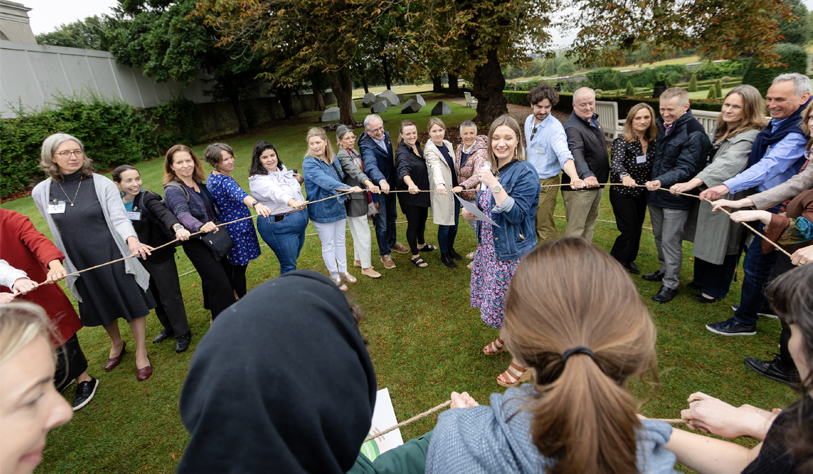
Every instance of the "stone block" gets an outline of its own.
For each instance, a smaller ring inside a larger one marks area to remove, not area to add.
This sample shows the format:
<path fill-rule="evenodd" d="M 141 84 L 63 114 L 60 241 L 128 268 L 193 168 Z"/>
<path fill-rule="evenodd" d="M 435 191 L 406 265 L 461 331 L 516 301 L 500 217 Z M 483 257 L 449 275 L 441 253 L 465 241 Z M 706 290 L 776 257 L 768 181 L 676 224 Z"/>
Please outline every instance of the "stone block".
<path fill-rule="evenodd" d="M 399 101 L 403 102 L 404 100 L 404 94 L 396 94 L 397 98 L 398 96 Z"/>
<path fill-rule="evenodd" d="M 431 111 L 431 115 L 435 116 L 438 115 L 444 115 L 451 114 L 451 106 L 440 100 L 436 105 Z"/>
<path fill-rule="evenodd" d="M 379 97 L 383 97 L 387 99 L 389 101 L 390 105 L 396 106 L 401 104 L 401 100 L 399 98 L 395 93 L 390 90 L 386 90 L 380 93 L 379 92 Z"/>
<path fill-rule="evenodd" d="M 355 102 L 356 101 L 351 101 L 352 109 L 352 113 L 354 113 L 354 114 L 358 112 Z"/>
<path fill-rule="evenodd" d="M 364 108 L 368 108 L 372 106 L 375 103 L 376 97 L 375 95 L 371 93 L 366 93 L 368 94 L 365 94 L 362 100 L 362 105 Z"/>
<path fill-rule="evenodd" d="M 426 106 L 426 103 L 422 96 L 418 94 L 418 95 L 415 96 L 415 99 L 418 104 L 420 104 L 421 107 Z"/>
<path fill-rule="evenodd" d="M 413 99 L 408 99 L 401 108 L 401 114 L 407 114 L 416 113 L 420 110 L 421 106 L 418 102 Z"/>
<path fill-rule="evenodd" d="M 337 107 L 329 107 L 321 114 L 320 118 L 320 122 L 327 122 L 338 121 L 340 118 L 340 109 Z"/>
<path fill-rule="evenodd" d="M 387 112 L 387 106 L 388 102 L 385 98 L 384 100 L 374 103 L 370 109 L 372 113 L 376 114 L 385 113 Z"/>

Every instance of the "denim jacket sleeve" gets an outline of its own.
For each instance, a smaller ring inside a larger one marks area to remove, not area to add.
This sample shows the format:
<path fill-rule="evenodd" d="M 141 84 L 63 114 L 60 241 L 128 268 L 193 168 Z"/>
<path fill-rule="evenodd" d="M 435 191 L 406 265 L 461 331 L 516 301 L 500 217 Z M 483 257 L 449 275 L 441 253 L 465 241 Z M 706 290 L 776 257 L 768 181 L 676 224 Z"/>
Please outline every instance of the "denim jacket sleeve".
<path fill-rule="evenodd" d="M 523 166 L 522 170 L 518 172 L 516 178 L 505 184 L 504 187 L 508 196 L 501 206 L 493 208 L 492 212 L 501 213 L 507 221 L 513 224 L 518 224 L 527 219 L 529 215 L 535 216 L 534 201 L 537 199 L 541 189 L 539 181 L 536 173 L 527 162 L 520 162 L 515 166 Z"/>
<path fill-rule="evenodd" d="M 350 188 L 347 184 L 341 182 L 328 174 L 317 162 L 317 158 L 307 156 L 303 162 L 303 173 L 308 179 L 321 188 L 328 190 L 336 190 L 342 188 Z"/>

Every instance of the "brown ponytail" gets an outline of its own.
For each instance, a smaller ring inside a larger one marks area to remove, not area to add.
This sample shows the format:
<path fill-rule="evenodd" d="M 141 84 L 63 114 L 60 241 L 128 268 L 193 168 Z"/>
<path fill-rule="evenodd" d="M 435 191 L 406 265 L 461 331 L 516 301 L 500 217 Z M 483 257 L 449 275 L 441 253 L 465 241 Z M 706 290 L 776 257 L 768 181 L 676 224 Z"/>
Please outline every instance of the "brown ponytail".
<path fill-rule="evenodd" d="M 657 379 L 655 352 L 655 327 L 628 273 L 608 254 L 581 238 L 566 238 L 544 244 L 526 256 L 512 279 L 507 298 L 504 325 L 505 341 L 511 354 L 536 371 L 536 396 L 525 406 L 533 415 L 531 426 L 532 440 L 541 454 L 558 460 L 550 474 L 590 473 L 636 473 L 636 428 L 640 427 L 635 400 L 623 389 L 629 376 L 650 372 Z M 594 354 L 576 352 L 563 361 L 563 352 L 579 346 L 588 347 Z"/>

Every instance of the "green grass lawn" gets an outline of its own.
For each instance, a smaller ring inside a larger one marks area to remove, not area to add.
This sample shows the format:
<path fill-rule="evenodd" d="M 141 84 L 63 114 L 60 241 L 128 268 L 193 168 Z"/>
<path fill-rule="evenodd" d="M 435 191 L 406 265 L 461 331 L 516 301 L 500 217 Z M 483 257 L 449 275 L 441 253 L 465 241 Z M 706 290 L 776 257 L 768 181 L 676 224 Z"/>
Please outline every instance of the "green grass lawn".
<path fill-rule="evenodd" d="M 410 264 L 408 255 L 392 254 L 398 268 L 386 271 L 375 259 L 378 250 L 373 244 L 374 266 L 385 275 L 379 280 L 366 279 L 350 268 L 360 279 L 349 292 L 366 313 L 360 330 L 368 337 L 379 388 L 388 387 L 400 421 L 446 401 L 451 391 L 467 391 L 482 404 L 488 404 L 490 393 L 503 391 L 494 378 L 510 364 L 509 354 L 486 358 L 480 349 L 497 336 L 497 331 L 482 323 L 478 310 L 469 307 L 469 272 L 464 265 L 453 271 L 440 264 L 438 252 L 424 254 L 430 268 L 419 269 Z M 101 369 L 109 353 L 109 340 L 102 327 L 82 329 L 78 334 L 90 365 L 88 372 L 102 382 L 93 402 L 75 414 L 71 422 L 50 432 L 44 461 L 37 472 L 58 473 L 137 472 L 174 473 L 189 437 L 178 416 L 179 393 L 197 343 L 209 328 L 209 313 L 203 309 L 199 277 L 194 273 L 181 279 L 190 325 L 194 334 L 191 349 L 176 355 L 173 341 L 148 346 L 155 373 L 147 382 L 136 383 L 134 350 L 127 351 L 121 365 L 107 374 Z M 775 320 L 760 319 L 756 337 L 725 338 L 706 331 L 703 325 L 730 317 L 730 305 L 738 303 L 740 283 L 736 281 L 728 298 L 714 305 L 695 303 L 692 292 L 684 287 L 692 277 L 691 244 L 685 243 L 680 293 L 670 304 L 660 305 L 650 300 L 661 286 L 632 276 L 658 327 L 657 351 L 662 382 L 657 392 L 638 380 L 629 381 L 628 390 L 642 402 L 641 413 L 651 418 L 679 418 L 689 394 L 700 390 L 736 405 L 747 403 L 764 408 L 785 407 L 798 397 L 787 388 L 749 372 L 741 362 L 745 356 L 768 357 L 765 352 L 776 352 L 781 325 Z M 274 143 L 286 167 L 299 169 L 306 149 L 305 130 L 317 122 L 319 113 L 303 114 L 313 122 L 278 122 L 261 131 L 229 140 L 238 160 L 234 177 L 248 190 L 247 172 L 253 144 L 260 138 Z M 605 191 L 593 242 L 608 251 L 617 235 L 612 209 Z M 271 250 L 263 246 L 263 254 L 248 266 L 249 288 L 278 275 L 279 265 Z M 435 101 L 430 96 L 419 114 L 403 116 L 397 106 L 381 116 L 394 140 L 401 119 L 412 118 L 423 132 Z M 319 240 L 311 225 L 298 267 L 327 273 L 321 257 Z M 657 255 L 651 232 L 645 229 L 637 262 L 644 274 L 657 270 Z M 138 164 L 146 188 L 160 192 L 163 161 L 162 157 Z M 46 224 L 28 196 L 2 206 L 29 215 L 37 228 L 50 237 Z M 461 222 L 456 249 L 463 255 L 477 247 L 472 228 Z M 451 103 L 452 114 L 442 118 L 449 127 L 473 117 L 476 111 Z M 401 429 L 405 440 L 431 430 L 437 418 L 427 418 Z M 162 329 L 155 315 L 148 316 L 147 336 L 150 340 Z M 176 256 L 180 274 L 193 268 L 181 250 Z M 436 243 L 437 225 L 427 225 L 427 242 Z M 136 347 L 125 324 L 121 331 L 130 348 Z M 398 225 L 399 241 L 405 242 L 405 224 Z M 565 219 L 557 219 L 557 231 L 564 233 Z M 352 241 L 348 232 L 348 257 L 352 262 Z M 357 120 L 362 120 L 366 112 L 358 105 Z M 561 198 L 555 214 L 565 215 Z M 206 145 L 193 147 L 200 157 Z M 65 397 L 73 400 L 73 387 Z"/>

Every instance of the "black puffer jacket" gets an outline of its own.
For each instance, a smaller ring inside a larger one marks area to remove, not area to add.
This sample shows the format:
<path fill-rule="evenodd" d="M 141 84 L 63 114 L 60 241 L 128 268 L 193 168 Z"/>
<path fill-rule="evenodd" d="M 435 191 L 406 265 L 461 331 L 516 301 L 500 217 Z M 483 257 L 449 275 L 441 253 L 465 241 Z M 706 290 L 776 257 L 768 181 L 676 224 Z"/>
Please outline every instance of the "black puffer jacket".
<path fill-rule="evenodd" d="M 660 130 L 655 142 L 655 154 L 652 167 L 651 180 L 660 180 L 662 188 L 668 188 L 677 183 L 683 183 L 696 176 L 705 167 L 706 161 L 711 145 L 708 135 L 703 127 L 693 116 L 690 109 L 685 114 L 676 120 L 669 135 L 665 135 L 665 129 L 661 119 L 656 120 Z M 685 196 L 675 196 L 663 190 L 648 193 L 648 203 L 655 206 L 672 209 L 691 210 L 697 199 Z"/>

